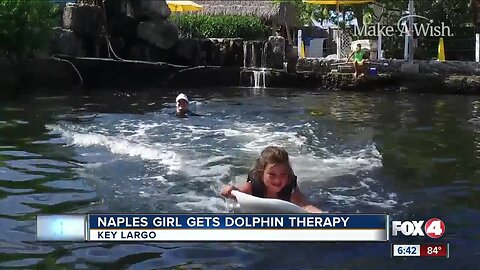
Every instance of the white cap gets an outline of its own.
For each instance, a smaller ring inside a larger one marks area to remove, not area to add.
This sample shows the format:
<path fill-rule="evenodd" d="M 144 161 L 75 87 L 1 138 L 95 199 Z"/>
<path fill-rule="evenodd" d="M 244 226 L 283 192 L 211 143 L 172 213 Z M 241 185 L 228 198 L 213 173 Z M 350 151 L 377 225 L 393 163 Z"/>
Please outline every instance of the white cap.
<path fill-rule="evenodd" d="M 186 95 L 182 93 L 180 94 L 176 97 L 176 101 L 178 104 L 179 100 L 183 100 L 182 99 L 188 102 L 186 103 L 190 102 L 189 101 Z"/>

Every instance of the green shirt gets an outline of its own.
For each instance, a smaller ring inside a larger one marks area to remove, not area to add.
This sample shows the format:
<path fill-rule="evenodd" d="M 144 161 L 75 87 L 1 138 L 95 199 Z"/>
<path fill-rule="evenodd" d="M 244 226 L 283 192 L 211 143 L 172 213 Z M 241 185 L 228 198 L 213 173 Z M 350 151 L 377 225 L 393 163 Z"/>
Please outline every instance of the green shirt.
<path fill-rule="evenodd" d="M 359 51 L 355 51 L 354 54 L 354 60 L 357 62 L 359 62 L 363 60 L 364 59 L 364 55 L 365 51 L 362 49 Z"/>

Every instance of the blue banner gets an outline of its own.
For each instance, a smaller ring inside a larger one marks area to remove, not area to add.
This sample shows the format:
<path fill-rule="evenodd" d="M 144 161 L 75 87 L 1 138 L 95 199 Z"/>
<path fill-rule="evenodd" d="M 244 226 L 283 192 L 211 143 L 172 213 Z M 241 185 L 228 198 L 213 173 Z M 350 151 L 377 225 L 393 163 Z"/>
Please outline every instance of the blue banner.
<path fill-rule="evenodd" d="M 264 228 L 269 229 L 329 229 L 387 229 L 387 225 L 388 216 L 383 214 L 292 214 L 288 215 L 280 214 L 194 214 L 89 214 L 88 219 L 89 229 L 201 229 L 249 229 L 253 228 L 262 229 Z"/>

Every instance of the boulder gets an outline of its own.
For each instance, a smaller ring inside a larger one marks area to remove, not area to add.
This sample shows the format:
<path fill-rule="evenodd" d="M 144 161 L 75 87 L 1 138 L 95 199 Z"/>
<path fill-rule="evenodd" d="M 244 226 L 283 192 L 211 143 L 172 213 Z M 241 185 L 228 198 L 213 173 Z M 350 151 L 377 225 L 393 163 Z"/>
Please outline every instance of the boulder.
<path fill-rule="evenodd" d="M 139 23 L 137 29 L 137 33 L 138 37 L 159 48 L 164 49 L 168 49 L 174 46 L 178 39 L 178 30 L 176 26 L 170 22 L 163 20 L 158 19 L 154 21 L 146 21 Z"/>
<path fill-rule="evenodd" d="M 244 41 L 240 38 L 227 38 L 223 39 L 214 38 L 202 40 L 200 44 L 202 52 L 201 51 L 202 56 L 205 60 L 206 64 L 210 65 L 221 66 L 233 66 L 240 67 L 244 65 Z"/>
<path fill-rule="evenodd" d="M 240 38 L 235 38 L 231 39 L 225 39 L 224 42 L 226 43 L 227 47 L 224 65 L 227 66 L 236 66 L 240 67 L 243 66 L 244 57 L 243 56 L 244 53 L 243 48 L 243 40 Z"/>
<path fill-rule="evenodd" d="M 133 16 L 138 19 L 143 20 L 150 20 L 165 19 L 170 16 L 171 12 L 167 5 L 166 1 L 162 0 L 155 1 L 149 0 L 138 0 L 136 1 L 132 1 L 132 6 Z"/>
<path fill-rule="evenodd" d="M 241 67 L 194 67 L 190 68 L 184 69 L 172 75 L 167 82 L 167 87 L 235 87 L 240 85 L 240 79 Z"/>
<path fill-rule="evenodd" d="M 76 69 L 71 62 L 62 59 L 52 58 L 40 58 L 34 59 L 22 63 L 21 68 L 22 71 L 20 75 L 21 81 L 21 86 L 25 88 L 67 88 L 81 85 L 80 84 L 82 79 Z"/>
<path fill-rule="evenodd" d="M 268 42 L 266 43 L 265 50 L 265 67 L 270 68 L 283 69 L 283 65 L 285 60 L 285 40 L 283 37 L 277 36 L 270 36 Z"/>
<path fill-rule="evenodd" d="M 176 57 L 177 59 L 176 64 L 195 66 L 200 64 L 201 58 L 201 54 L 200 41 L 195 39 L 180 39 L 176 46 Z"/>
<path fill-rule="evenodd" d="M 76 34 L 90 38 L 97 38 L 99 35 L 103 24 L 102 17 L 102 11 L 99 6 L 87 5 L 80 5 L 68 3 L 64 10 L 63 17 L 63 25 L 65 29 L 69 29 L 75 32 Z"/>
<path fill-rule="evenodd" d="M 86 53 L 82 39 L 75 34 L 72 30 L 65 29 L 58 27 L 54 27 L 54 34 L 52 40 L 50 44 L 50 50 L 52 54 L 61 54 L 81 57 L 86 55 Z"/>
<path fill-rule="evenodd" d="M 298 56 L 298 52 L 297 48 L 290 45 L 288 45 L 287 47 L 286 45 L 285 55 L 287 63 L 287 72 L 290 73 L 296 73 L 297 71 L 296 67 L 299 59 Z"/>

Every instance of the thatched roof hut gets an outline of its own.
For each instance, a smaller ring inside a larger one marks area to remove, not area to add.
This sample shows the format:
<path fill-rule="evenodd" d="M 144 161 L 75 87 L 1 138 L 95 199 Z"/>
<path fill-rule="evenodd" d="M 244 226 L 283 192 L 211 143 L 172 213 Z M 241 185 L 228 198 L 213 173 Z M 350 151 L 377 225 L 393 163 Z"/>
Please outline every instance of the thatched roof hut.
<path fill-rule="evenodd" d="M 277 25 L 285 25 L 286 22 L 289 27 L 295 25 L 296 17 L 295 7 L 290 3 L 286 2 L 276 3 L 271 0 L 253 0 L 249 1 L 241 0 L 236 1 L 206 0 L 195 0 L 195 2 L 203 6 L 203 10 L 197 14 L 216 15 L 243 15 L 259 17 L 266 21 L 270 22 Z"/>

